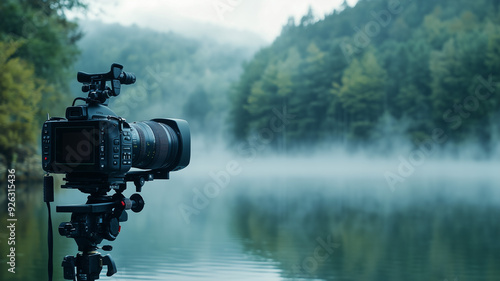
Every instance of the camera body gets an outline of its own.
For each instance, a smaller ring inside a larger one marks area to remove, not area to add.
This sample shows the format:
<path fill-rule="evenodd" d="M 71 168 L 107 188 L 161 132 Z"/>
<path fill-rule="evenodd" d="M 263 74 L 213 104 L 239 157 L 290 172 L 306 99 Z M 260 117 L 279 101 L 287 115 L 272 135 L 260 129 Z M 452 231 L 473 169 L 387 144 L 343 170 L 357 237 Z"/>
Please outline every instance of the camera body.
<path fill-rule="evenodd" d="M 140 172 L 129 172 L 133 167 L 146 170 L 141 179 L 147 181 L 156 178 L 168 179 L 168 172 L 182 169 L 188 165 L 190 160 L 190 130 L 187 122 L 179 119 L 168 119 L 160 118 L 147 121 L 129 123 L 114 113 L 105 103 L 109 97 L 119 95 L 120 84 L 131 84 L 135 82 L 133 74 L 122 72 L 122 65 L 113 64 L 110 72 L 102 74 L 88 74 L 79 72 L 77 77 L 79 82 L 85 83 L 81 90 L 89 92 L 89 97 L 85 99 L 86 104 L 67 107 L 65 118 L 57 117 L 51 118 L 44 123 L 42 129 L 42 168 L 49 173 L 55 173 L 66 174 L 66 188 L 77 188 L 85 192 L 92 193 L 100 190 L 107 191 L 111 187 L 121 186 L 123 190 L 126 182 L 139 180 Z M 112 88 L 105 86 L 111 80 Z"/>
<path fill-rule="evenodd" d="M 96 178 L 96 174 L 101 181 L 107 176 L 106 182 L 116 184 L 123 180 L 124 175 L 132 166 L 131 156 L 132 152 L 131 130 L 127 123 L 121 124 L 119 120 L 106 118 L 83 118 L 85 115 L 75 116 L 76 109 L 80 109 L 83 114 L 89 108 L 83 107 L 68 107 L 66 118 L 52 118 L 43 124 L 42 135 L 42 166 L 45 171 L 50 173 L 79 174 L 82 178 L 86 175 Z"/>
<path fill-rule="evenodd" d="M 132 147 L 130 127 L 121 126 L 118 120 L 105 118 L 85 119 L 66 114 L 71 119 L 56 118 L 52 118 L 44 123 L 42 131 L 42 151 L 43 155 L 42 164 L 44 171 L 52 173 L 102 173 L 117 174 L 127 172 L 131 167 L 131 153 Z M 69 107 L 66 111 L 74 115 L 75 109 L 80 109 L 84 112 L 85 107 Z"/>

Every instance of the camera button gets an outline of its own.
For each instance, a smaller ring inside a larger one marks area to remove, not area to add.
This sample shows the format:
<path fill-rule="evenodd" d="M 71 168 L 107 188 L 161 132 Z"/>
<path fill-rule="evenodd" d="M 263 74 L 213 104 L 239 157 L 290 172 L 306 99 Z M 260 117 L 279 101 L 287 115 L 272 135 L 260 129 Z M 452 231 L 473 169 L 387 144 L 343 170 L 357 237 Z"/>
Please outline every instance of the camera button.
<path fill-rule="evenodd" d="M 119 151 L 119 147 L 114 147 L 113 150 L 114 153 L 118 153 Z"/>
<path fill-rule="evenodd" d="M 119 145 L 120 143 L 119 139 L 114 139 L 114 143 L 115 145 Z"/>

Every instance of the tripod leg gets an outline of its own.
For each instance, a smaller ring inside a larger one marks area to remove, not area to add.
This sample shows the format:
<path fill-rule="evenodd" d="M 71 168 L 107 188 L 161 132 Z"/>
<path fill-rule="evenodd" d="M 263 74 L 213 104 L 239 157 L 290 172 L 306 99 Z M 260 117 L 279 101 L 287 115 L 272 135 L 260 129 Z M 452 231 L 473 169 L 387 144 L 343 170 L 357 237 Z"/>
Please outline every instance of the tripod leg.
<path fill-rule="evenodd" d="M 107 267 L 107 276 L 112 276 L 115 272 L 116 274 L 117 270 L 115 262 L 112 260 L 110 255 L 106 255 L 102 257 L 103 265 L 106 265 Z"/>

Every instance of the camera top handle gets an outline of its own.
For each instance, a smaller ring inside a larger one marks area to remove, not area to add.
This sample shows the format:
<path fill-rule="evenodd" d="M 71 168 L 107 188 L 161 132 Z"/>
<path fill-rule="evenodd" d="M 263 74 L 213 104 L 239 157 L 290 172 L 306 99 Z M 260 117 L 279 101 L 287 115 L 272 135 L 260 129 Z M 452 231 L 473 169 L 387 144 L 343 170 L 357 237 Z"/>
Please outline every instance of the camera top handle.
<path fill-rule="evenodd" d="M 85 83 L 82 87 L 82 92 L 89 92 L 87 102 L 101 103 L 105 103 L 108 98 L 120 95 L 121 84 L 127 85 L 135 83 L 136 79 L 135 75 L 132 73 L 127 73 L 123 71 L 123 66 L 116 63 L 112 63 L 110 72 L 98 74 L 90 74 L 83 72 L 78 72 L 77 77 L 78 82 Z M 111 88 L 105 85 L 107 81 L 111 81 Z"/>

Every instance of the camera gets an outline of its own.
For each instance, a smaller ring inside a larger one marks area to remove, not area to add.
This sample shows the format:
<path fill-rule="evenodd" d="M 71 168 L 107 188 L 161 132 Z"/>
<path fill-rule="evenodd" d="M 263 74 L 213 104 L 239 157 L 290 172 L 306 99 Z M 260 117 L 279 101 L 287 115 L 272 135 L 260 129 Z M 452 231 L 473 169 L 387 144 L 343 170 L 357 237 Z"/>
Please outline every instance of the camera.
<path fill-rule="evenodd" d="M 147 121 L 128 123 L 122 118 L 116 115 L 105 103 L 108 98 L 119 95 L 122 84 L 133 84 L 136 79 L 134 75 L 123 71 L 123 66 L 113 63 L 110 72 L 101 74 L 90 74 L 79 72 L 77 78 L 79 82 L 84 83 L 82 90 L 90 93 L 85 105 L 67 107 L 65 118 L 55 117 L 49 119 L 43 124 L 42 135 L 42 165 L 45 172 L 66 174 L 67 184 L 63 187 L 80 189 L 84 192 L 90 193 L 103 189 L 123 186 L 129 178 L 133 177 L 134 173 L 128 173 L 131 168 L 149 169 L 148 174 L 163 178 L 168 178 L 168 172 L 182 169 L 188 165 L 190 160 L 190 132 L 188 122 L 178 119 L 155 119 Z M 107 81 L 111 82 L 111 88 L 105 85 Z M 148 180 L 150 176 L 142 178 Z"/>
<path fill-rule="evenodd" d="M 53 117 L 44 122 L 41 135 L 42 145 L 42 169 L 48 173 L 44 178 L 44 200 L 47 204 L 49 212 L 49 281 L 52 277 L 52 233 L 49 203 L 54 199 L 53 185 L 54 181 L 49 173 L 64 174 L 65 184 L 60 187 L 76 189 L 89 194 L 85 205 L 56 206 L 56 212 L 71 213 L 71 221 L 61 223 L 58 229 L 60 235 L 75 239 L 80 252 L 75 256 L 67 255 L 62 263 L 65 280 L 92 281 L 98 279 L 103 266 L 107 266 L 107 276 L 111 276 L 118 271 L 110 255 L 102 256 L 97 250 L 111 251 L 112 247 L 108 245 L 98 246 L 104 239 L 111 241 L 115 240 L 121 229 L 120 223 L 128 220 L 127 210 L 140 213 L 145 204 L 143 199 L 137 192 L 128 198 L 122 194 L 126 187 L 127 182 L 133 182 L 138 193 L 146 182 L 158 179 L 169 179 L 169 172 L 184 169 L 190 163 L 190 129 L 186 120 L 159 118 L 146 121 L 128 123 L 125 119 L 115 114 L 108 106 L 107 99 L 120 95 L 121 86 L 135 83 L 136 79 L 135 74 L 124 72 L 122 65 L 113 63 L 109 72 L 96 74 L 78 72 L 77 80 L 83 84 L 82 91 L 89 94 L 86 98 L 76 97 L 71 106 L 66 108 L 65 117 Z M 74 105 L 79 99 L 86 102 L 81 105 Z M 112 195 L 106 194 L 112 190 L 116 192 Z"/>

